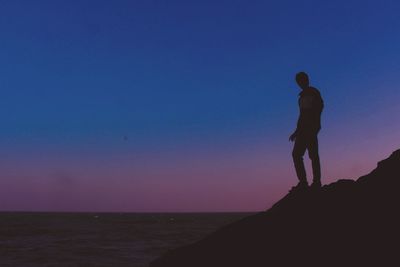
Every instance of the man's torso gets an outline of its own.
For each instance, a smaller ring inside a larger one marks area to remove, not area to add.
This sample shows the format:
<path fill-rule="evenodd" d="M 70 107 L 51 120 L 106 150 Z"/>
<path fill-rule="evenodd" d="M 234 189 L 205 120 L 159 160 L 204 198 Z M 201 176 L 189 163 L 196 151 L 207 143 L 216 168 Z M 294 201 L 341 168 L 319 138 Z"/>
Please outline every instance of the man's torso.
<path fill-rule="evenodd" d="M 310 87 L 303 90 L 299 95 L 299 100 L 298 102 L 300 110 L 300 116 L 298 128 L 299 134 L 303 134 L 312 133 L 317 134 L 321 127 L 321 114 L 323 109 L 324 103 L 319 91 L 316 88 Z"/>

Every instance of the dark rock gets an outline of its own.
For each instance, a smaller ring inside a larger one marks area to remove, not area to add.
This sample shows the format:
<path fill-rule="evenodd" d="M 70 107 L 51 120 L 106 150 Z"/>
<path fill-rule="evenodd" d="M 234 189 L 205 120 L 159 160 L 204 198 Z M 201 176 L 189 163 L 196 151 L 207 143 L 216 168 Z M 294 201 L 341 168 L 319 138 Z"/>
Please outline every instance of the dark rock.
<path fill-rule="evenodd" d="M 201 240 L 193 244 L 170 251 L 152 263 L 150 267 L 169 267 L 256 266 L 395 266 L 399 266 L 398 247 L 400 227 L 399 221 L 400 205 L 400 150 L 397 150 L 388 158 L 378 163 L 377 168 L 367 175 L 360 177 L 357 181 L 349 180 L 341 180 L 325 186 L 318 190 L 308 190 L 290 193 L 268 210 L 227 225 Z"/>

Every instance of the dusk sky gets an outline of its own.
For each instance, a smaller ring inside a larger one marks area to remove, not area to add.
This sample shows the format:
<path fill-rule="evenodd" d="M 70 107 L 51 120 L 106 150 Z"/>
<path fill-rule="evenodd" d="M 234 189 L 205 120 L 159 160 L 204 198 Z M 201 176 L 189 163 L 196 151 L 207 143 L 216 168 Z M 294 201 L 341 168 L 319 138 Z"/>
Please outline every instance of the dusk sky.
<path fill-rule="evenodd" d="M 297 97 L 299 92 L 293 76 L 300 70 L 310 74 L 311 84 L 320 90 L 325 102 L 319 139 L 323 184 L 346 178 L 356 179 L 375 168 L 376 163 L 400 147 L 400 52 L 400 2 L 355 0 L 337 1 L 248 1 L 106 0 L 14 1 L 0 1 L 0 126 L 0 211 L 119 211 L 123 212 L 194 211 L 258 211 L 269 207 L 297 183 L 291 156 L 292 145 L 287 139 L 295 128 L 298 115 Z M 309 158 L 306 154 L 305 160 L 310 174 Z"/>

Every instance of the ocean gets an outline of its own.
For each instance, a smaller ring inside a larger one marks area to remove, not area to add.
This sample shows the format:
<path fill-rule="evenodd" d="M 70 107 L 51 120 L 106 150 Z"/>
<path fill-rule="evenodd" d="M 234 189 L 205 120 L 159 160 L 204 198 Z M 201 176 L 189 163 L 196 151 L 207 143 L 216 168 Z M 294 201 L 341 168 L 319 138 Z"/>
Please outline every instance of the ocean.
<path fill-rule="evenodd" d="M 48 266 L 120 266 L 145 267 L 153 260 L 169 250 L 199 240 L 224 225 L 252 214 L 250 213 L 64 213 L 42 212 L 0 212 L 0 266 L 19 266 L 23 267 Z"/>

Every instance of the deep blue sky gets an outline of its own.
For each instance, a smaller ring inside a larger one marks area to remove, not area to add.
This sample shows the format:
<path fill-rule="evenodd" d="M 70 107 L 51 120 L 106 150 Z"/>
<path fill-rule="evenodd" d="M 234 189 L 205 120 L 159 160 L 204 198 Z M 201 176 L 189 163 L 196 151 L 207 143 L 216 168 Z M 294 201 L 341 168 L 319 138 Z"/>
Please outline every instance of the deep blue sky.
<path fill-rule="evenodd" d="M 11 168 L 12 164 L 23 169 L 39 157 L 54 159 L 54 154 L 61 158 L 55 164 L 64 172 L 75 172 L 65 154 L 82 164 L 97 157 L 106 162 L 127 157 L 154 167 L 172 158 L 176 168 L 180 168 L 179 162 L 200 151 L 205 155 L 241 155 L 237 150 L 264 145 L 262 159 L 273 158 L 276 151 L 289 157 L 279 162 L 291 169 L 290 148 L 286 138 L 293 129 L 297 115 L 296 97 L 298 92 L 293 79 L 296 72 L 303 70 L 309 73 L 313 85 L 320 89 L 326 103 L 323 120 L 326 148 L 353 151 L 361 147 L 352 147 L 360 138 L 373 143 L 369 150 L 383 149 L 370 157 L 379 157 L 396 143 L 394 135 L 400 127 L 393 126 L 399 100 L 400 42 L 399 2 L 393 1 L 147 1 L 22 1 L 0 1 L 0 89 L 1 155 L 14 163 L 1 163 L 17 178 L 20 174 Z M 123 174 L 132 178 L 126 187 L 133 187 L 143 179 L 127 170 Z M 43 163 L 35 175 L 52 173 L 53 165 Z M 160 202 L 151 209 L 179 209 L 179 202 L 166 207 Z M 5 208 L 21 208 L 13 197 Z M 158 184 L 159 176 L 148 174 L 146 179 Z M 158 154 L 157 163 L 151 161 L 152 153 Z M 170 184 L 179 184 L 182 180 L 171 178 Z M 144 205 L 133 206 L 131 210 L 148 207 Z M 80 207 L 66 205 L 63 209 L 76 209 Z M 96 176 L 95 168 L 86 175 Z M 265 169 L 264 174 L 280 171 Z M 193 209 L 208 209 L 200 204 Z M 46 209 L 38 204 L 31 209 Z M 243 209 L 255 207 L 254 202 Z M 3 173 L 4 179 L 8 179 L 9 173 Z M 112 181 L 118 180 L 117 175 L 113 175 Z M 22 181 L 31 179 L 28 174 Z"/>

